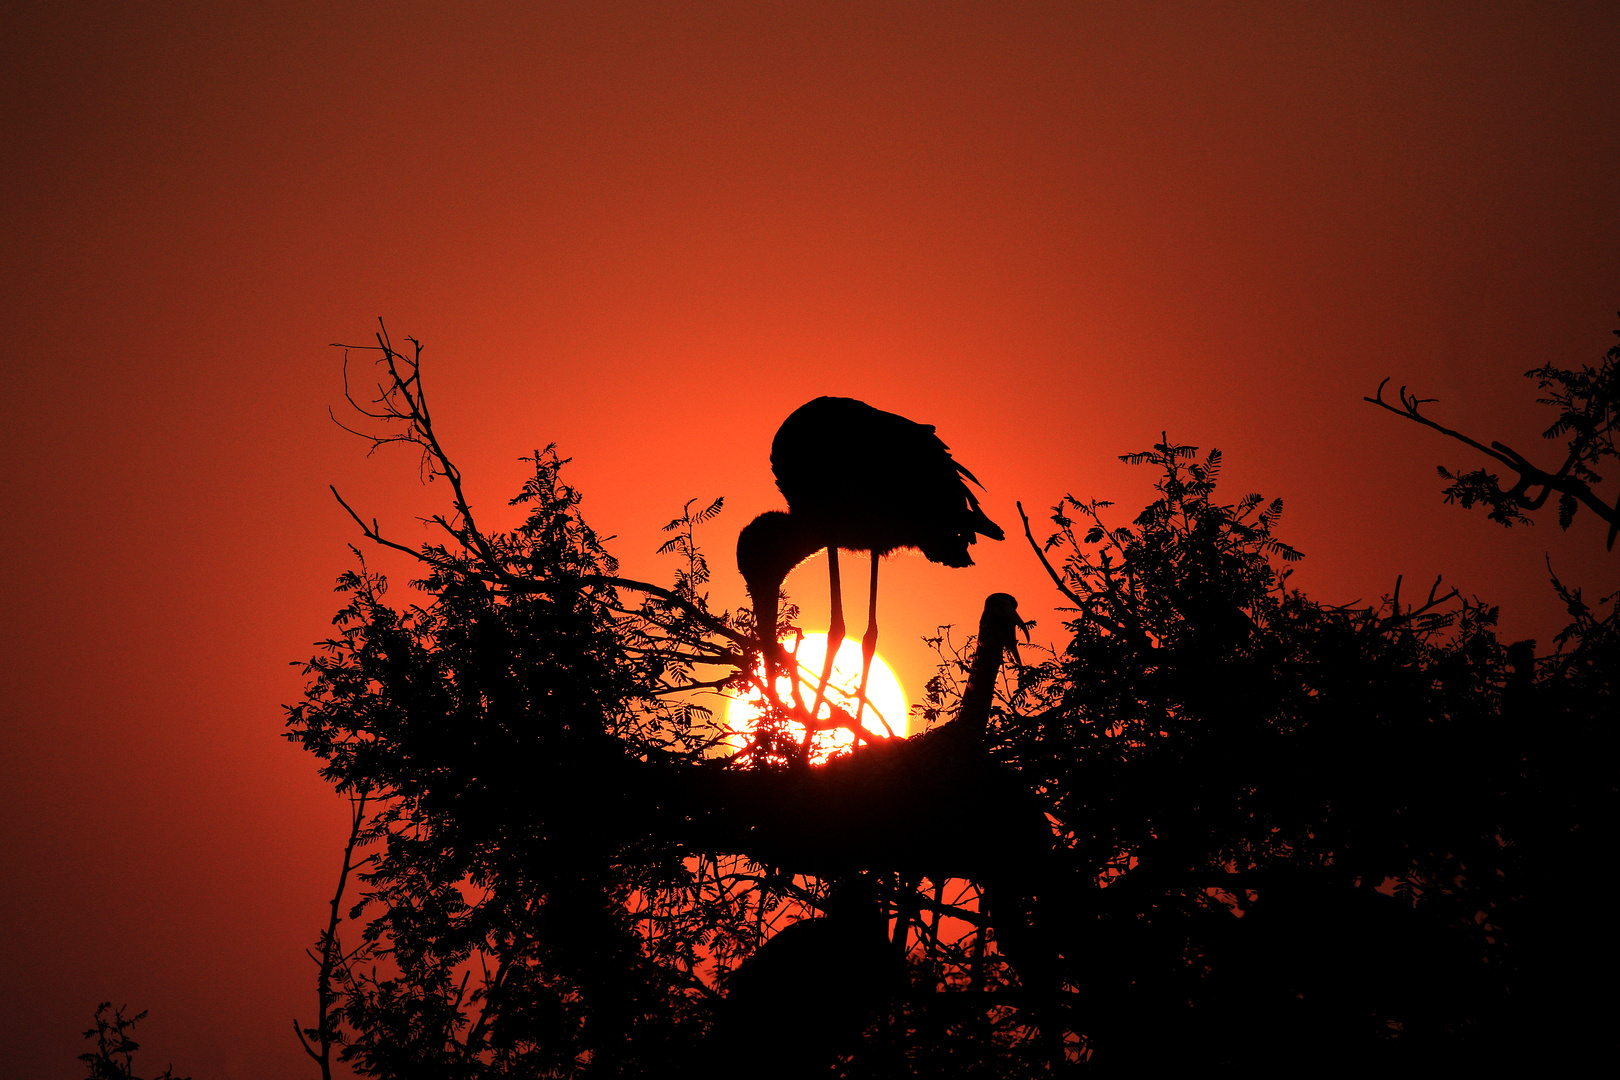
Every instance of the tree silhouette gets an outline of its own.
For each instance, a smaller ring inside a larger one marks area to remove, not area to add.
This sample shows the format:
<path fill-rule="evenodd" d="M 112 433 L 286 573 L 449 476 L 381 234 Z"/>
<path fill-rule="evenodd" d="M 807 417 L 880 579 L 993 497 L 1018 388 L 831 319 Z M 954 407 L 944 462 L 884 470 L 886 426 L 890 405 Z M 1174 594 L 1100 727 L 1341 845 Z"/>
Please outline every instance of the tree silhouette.
<path fill-rule="evenodd" d="M 1271 535 L 1283 507 L 1252 495 L 1226 506 L 1212 499 L 1221 460 L 1166 441 L 1127 460 L 1157 467 L 1159 497 L 1127 528 L 1106 525 L 1106 505 L 1067 498 L 1053 512 L 1054 579 L 1076 609 L 1068 648 L 1023 686 L 1029 705 L 1001 729 L 1004 749 L 1048 795 L 1075 878 L 1098 885 L 1069 892 L 1054 926 L 1063 943 L 1074 1023 L 1101 1062 L 1294 1066 L 1362 1061 L 1369 1065 L 1484 1054 L 1556 1053 L 1526 989 L 1542 970 L 1574 971 L 1562 953 L 1589 924 L 1555 942 L 1545 937 L 1557 905 L 1593 899 L 1594 853 L 1613 837 L 1615 620 L 1593 618 L 1559 643 L 1568 649 L 1536 663 L 1530 641 L 1503 648 L 1493 633 L 1496 610 L 1435 585 L 1414 605 L 1395 592 L 1376 607 L 1325 606 L 1287 588 L 1287 564 L 1300 556 Z"/>
<path fill-rule="evenodd" d="M 1127 525 L 1111 524 L 1109 504 L 1064 497 L 1044 542 L 1024 532 L 1070 610 L 1064 648 L 1038 664 L 1003 665 L 1018 619 L 1010 596 L 989 598 L 976 636 L 959 648 L 943 627 L 921 736 L 875 742 L 812 768 L 786 730 L 805 703 L 776 696 L 750 614 L 711 611 L 696 527 L 712 527 L 721 503 L 673 519 L 674 588 L 626 579 L 587 523 L 554 449 L 539 450 L 515 500 L 526 520 L 503 534 L 480 530 L 426 408 L 418 344 L 399 352 L 379 334 L 377 395 L 356 406 L 385 429 L 367 438 L 419 448 L 425 476 L 449 481 L 451 512 L 433 518 L 444 538 L 413 550 L 350 510 L 366 538 L 416 559 L 425 603 L 390 606 L 386 581 L 364 562 L 338 579 L 345 603 L 289 718 L 289 735 L 321 759 L 323 776 L 356 801 L 355 832 L 316 957 L 320 1017 L 301 1037 L 325 1071 L 331 1047 L 362 1075 L 460 1077 L 689 1075 L 1016 1076 L 1183 1065 L 1261 1068 L 1539 1062 L 1595 1042 L 1613 991 L 1587 990 L 1585 966 L 1613 964 L 1598 942 L 1616 818 L 1614 677 L 1620 654 L 1612 597 L 1591 606 L 1559 581 L 1576 619 L 1547 656 L 1495 637 L 1495 609 L 1435 584 L 1415 603 L 1395 591 L 1372 606 L 1321 604 L 1288 587 L 1288 566 L 1301 555 L 1275 535 L 1281 501 L 1216 499 L 1221 458 L 1168 440 L 1123 460 L 1155 470 L 1157 498 Z M 740 752 L 724 745 L 693 692 L 751 687 L 767 701 L 758 731 Z M 352 868 L 362 888 L 344 926 L 336 916 Z"/>

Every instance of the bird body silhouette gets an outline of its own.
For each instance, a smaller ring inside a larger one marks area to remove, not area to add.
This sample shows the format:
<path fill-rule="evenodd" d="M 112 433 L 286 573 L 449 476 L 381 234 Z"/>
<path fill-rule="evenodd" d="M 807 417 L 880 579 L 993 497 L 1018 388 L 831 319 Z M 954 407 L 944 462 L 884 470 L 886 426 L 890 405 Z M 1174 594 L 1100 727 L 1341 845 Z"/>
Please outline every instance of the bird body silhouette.
<path fill-rule="evenodd" d="M 799 408 L 785 420 L 773 440 L 771 460 L 777 483 L 794 517 L 841 549 L 867 551 L 880 556 L 902 548 L 917 548 L 931 561 L 954 567 L 973 565 L 968 549 L 981 533 L 1000 540 L 1004 532 L 984 515 L 967 481 L 978 484 L 973 474 L 953 459 L 932 425 L 921 424 L 850 398 L 820 397 Z"/>
<path fill-rule="evenodd" d="M 973 564 L 968 550 L 981 534 L 1001 541 L 1005 533 L 984 514 L 968 482 L 979 483 L 970 471 L 956 462 L 932 425 L 921 424 L 850 398 L 820 397 L 796 409 L 782 424 L 772 443 L 771 466 L 789 509 L 761 514 L 738 535 L 738 562 L 753 604 L 757 629 L 770 663 L 776 644 L 778 597 L 782 582 L 795 565 L 824 548 L 829 552 L 832 616 L 824 672 L 815 698 L 818 709 L 844 631 L 837 553 L 840 549 L 870 553 L 872 561 L 869 621 L 863 644 L 862 699 L 876 639 L 876 589 L 879 558 L 896 550 L 915 548 L 931 561 L 956 568 Z"/>

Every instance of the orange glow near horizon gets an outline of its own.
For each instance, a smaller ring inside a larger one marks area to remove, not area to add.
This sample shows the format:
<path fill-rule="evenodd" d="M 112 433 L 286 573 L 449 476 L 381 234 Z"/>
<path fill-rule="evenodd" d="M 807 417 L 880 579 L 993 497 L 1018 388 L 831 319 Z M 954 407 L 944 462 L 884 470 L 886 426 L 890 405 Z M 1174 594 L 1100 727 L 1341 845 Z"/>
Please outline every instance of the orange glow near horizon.
<path fill-rule="evenodd" d="M 658 552 L 687 499 L 725 497 L 724 514 L 697 527 L 712 611 L 747 608 L 734 540 L 753 515 L 786 506 L 769 464 L 773 435 L 791 411 L 820 395 L 849 396 L 936 428 L 1008 539 L 975 543 L 963 569 L 898 552 L 881 566 L 882 658 L 918 696 L 941 660 L 927 637 L 971 634 L 989 593 L 1012 593 L 1040 644 L 1063 650 L 1072 613 L 1021 533 L 1020 499 L 1039 545 L 1061 495 L 1109 501 L 1109 527 L 1125 526 L 1154 495 L 1152 470 L 1119 461 L 1162 436 L 1225 453 L 1221 501 L 1252 491 L 1287 500 L 1278 535 L 1308 555 L 1290 584 L 1327 603 L 1373 603 L 1396 583 L 1444 580 L 1500 609 L 1502 640 L 1536 639 L 1544 655 L 1570 617 L 1547 572 L 1597 598 L 1620 588 L 1620 564 L 1592 515 L 1510 531 L 1442 502 L 1433 467 L 1476 469 L 1486 458 L 1363 402 L 1386 375 L 1431 399 L 1437 420 L 1558 465 L 1528 368 L 1593 363 L 1612 345 L 1620 289 L 1620 97 L 1620 6 L 1323 4 L 1179 5 L 532 4 L 412 5 L 409 17 L 379 18 L 373 5 L 248 5 L 5 5 L 4 324 L 8 527 L 0 698 L 8 964 L 15 997 L 0 1074 L 68 1080 L 97 1001 L 152 1012 L 135 1034 L 149 1072 L 266 1080 L 309 1074 L 287 1016 L 309 1024 L 316 972 L 304 952 L 326 925 L 350 809 L 284 727 L 342 599 L 331 588 L 360 551 L 406 607 L 421 565 L 365 541 L 330 489 L 403 546 L 441 541 L 446 484 L 422 484 L 410 447 L 370 448 L 331 420 L 351 419 L 336 341 L 367 344 L 378 323 L 420 339 L 434 420 L 486 531 L 520 526 L 526 454 L 555 442 L 588 522 L 631 578 L 670 587 L 683 560 Z M 804 628 L 830 624 L 825 555 L 804 561 L 783 584 Z M 843 578 L 857 657 L 869 565 L 852 556 Z M 715 710 L 710 735 L 743 712 L 692 694 Z M 875 701 L 898 736 L 907 711 Z"/>
<path fill-rule="evenodd" d="M 869 676 L 862 726 L 876 738 L 905 737 L 908 733 L 907 700 L 896 676 L 880 655 L 874 655 Z M 845 637 L 837 653 L 827 691 L 827 700 L 817 714 L 822 720 L 831 716 L 830 701 L 854 716 L 862 662 L 860 641 Z M 737 751 L 743 751 L 763 710 L 761 696 L 757 690 L 744 697 L 728 697 L 726 709 L 727 742 Z M 822 633 L 804 634 L 797 651 L 801 696 L 806 703 L 812 702 L 826 653 L 827 635 Z M 854 739 L 851 731 L 840 729 L 818 733 L 811 752 L 811 763 L 820 763 L 852 747 Z M 792 700 L 792 682 L 786 674 L 779 677 L 777 691 L 783 702 Z M 789 729 L 796 738 L 803 739 L 804 725 L 790 722 Z"/>

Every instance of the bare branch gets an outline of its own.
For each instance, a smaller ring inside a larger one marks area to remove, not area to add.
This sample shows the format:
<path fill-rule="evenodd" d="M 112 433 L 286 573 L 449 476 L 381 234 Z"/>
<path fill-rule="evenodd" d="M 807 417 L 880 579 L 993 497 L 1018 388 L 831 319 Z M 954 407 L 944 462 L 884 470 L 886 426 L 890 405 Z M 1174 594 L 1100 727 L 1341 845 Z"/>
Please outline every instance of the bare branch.
<path fill-rule="evenodd" d="M 1023 523 L 1024 532 L 1032 549 L 1059 591 L 1084 613 L 1087 606 L 1065 583 L 1049 562 L 1040 546 L 1033 538 L 1029 519 L 1020 502 L 1015 503 Z"/>
<path fill-rule="evenodd" d="M 337 500 L 359 526 L 364 536 L 375 543 L 403 553 L 419 561 L 438 566 L 444 565 L 421 551 L 387 539 L 381 536 L 375 519 L 368 525 L 338 492 L 334 485 L 328 485 Z"/>

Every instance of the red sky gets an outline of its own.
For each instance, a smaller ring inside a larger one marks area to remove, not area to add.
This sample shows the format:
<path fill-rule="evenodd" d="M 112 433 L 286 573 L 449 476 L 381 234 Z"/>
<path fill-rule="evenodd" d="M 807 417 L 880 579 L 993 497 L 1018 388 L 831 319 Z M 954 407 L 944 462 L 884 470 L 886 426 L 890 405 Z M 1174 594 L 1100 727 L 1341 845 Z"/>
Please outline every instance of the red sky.
<path fill-rule="evenodd" d="M 311 941 L 339 859 L 344 808 L 279 732 L 313 642 L 326 634 L 354 532 L 326 484 L 407 539 L 445 502 L 402 452 L 370 458 L 326 417 L 341 399 L 336 341 L 365 342 L 377 319 L 423 339 L 438 422 L 489 524 L 506 524 L 524 453 L 556 440 L 599 528 L 635 574 L 668 577 L 657 530 L 688 498 L 726 495 L 727 512 L 705 531 L 721 604 L 741 598 L 729 551 L 738 527 L 779 502 L 768 469 L 770 435 L 791 409 L 818 393 L 846 394 L 932 424 L 988 487 L 987 512 L 1014 533 L 1014 499 L 1045 507 L 1065 492 L 1117 499 L 1122 521 L 1144 503 L 1149 476 L 1116 460 L 1160 435 L 1225 451 L 1227 492 L 1284 496 L 1283 535 L 1309 554 L 1295 581 L 1324 601 L 1364 600 L 1435 575 L 1503 606 L 1504 633 L 1547 640 L 1560 623 L 1542 557 L 1594 595 L 1620 586 L 1594 521 L 1508 532 L 1439 503 L 1435 464 L 1475 465 L 1462 449 L 1360 402 L 1386 374 L 1422 390 L 1454 424 L 1529 452 L 1545 422 L 1524 369 L 1595 361 L 1611 343 L 1620 301 L 1619 15 L 1613 5 L 891 5 L 325 5 L 11 5 L 0 19 L 1 382 L 4 455 L 3 910 L 0 1074 L 68 1078 L 98 1000 L 150 1009 L 141 1060 L 208 1080 L 313 1075 L 287 1028 L 312 1010 Z M 910 691 L 929 673 L 919 635 L 944 622 L 972 626 L 986 592 L 1011 591 L 1054 641 L 1053 595 L 1026 548 L 1009 538 L 962 572 L 901 558 L 884 575 L 883 646 Z M 818 562 L 788 581 L 813 622 L 826 606 Z"/>

